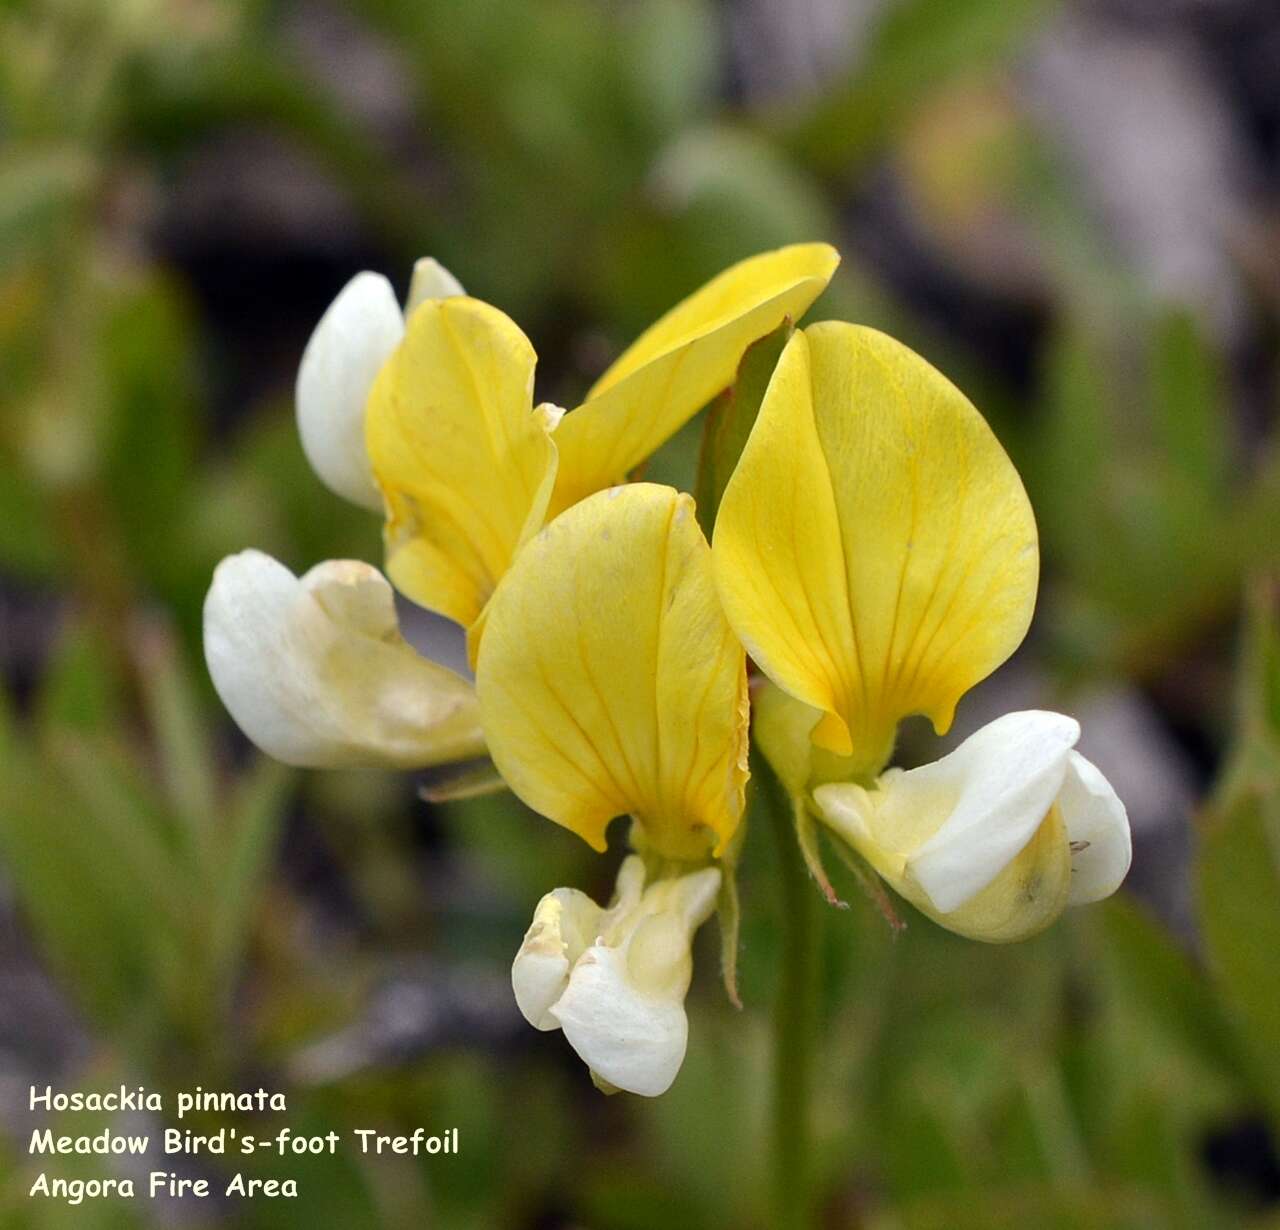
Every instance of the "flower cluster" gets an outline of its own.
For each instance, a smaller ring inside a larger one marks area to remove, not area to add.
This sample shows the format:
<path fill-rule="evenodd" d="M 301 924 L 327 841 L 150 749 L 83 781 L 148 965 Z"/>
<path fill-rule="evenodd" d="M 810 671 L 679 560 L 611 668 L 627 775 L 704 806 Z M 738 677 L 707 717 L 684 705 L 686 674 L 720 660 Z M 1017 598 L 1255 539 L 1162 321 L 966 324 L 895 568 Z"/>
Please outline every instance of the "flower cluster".
<path fill-rule="evenodd" d="M 629 846 L 608 908 L 564 887 L 543 897 L 512 968 L 516 1002 L 536 1029 L 561 1029 L 601 1086 L 656 1096 L 672 1082 L 685 1055 L 692 935 L 731 898 L 748 778 L 748 730 L 792 798 L 798 837 L 815 876 L 830 894 L 813 835 L 818 823 L 918 909 L 957 933 L 993 942 L 1019 939 L 1046 927 L 1068 906 L 1109 895 L 1126 875 L 1131 851 L 1124 808 L 1103 776 L 1073 749 L 1080 732 L 1072 718 L 1040 711 L 1006 714 L 930 766 L 888 769 L 900 721 L 923 713 L 944 733 L 961 696 L 1014 652 L 1030 623 L 1039 573 L 1034 517 L 1015 470 L 979 413 L 949 381 L 903 345 L 871 329 L 835 322 L 792 329 L 832 277 L 839 258 L 826 244 L 785 247 L 734 265 L 671 310 L 624 352 L 573 411 L 534 402 L 534 348 L 508 316 L 472 297 L 435 261 L 419 261 L 403 312 L 384 277 L 362 273 L 342 291 L 318 326 L 301 361 L 296 402 L 303 446 L 317 473 L 337 494 L 384 513 L 387 577 L 363 562 L 328 561 L 300 577 L 252 550 L 220 563 L 205 606 L 205 647 L 213 683 L 240 727 L 267 753 L 296 765 L 424 767 L 489 756 L 505 784 L 530 807 L 603 851 L 610 821 L 630 816 Z M 713 397 L 732 386 L 748 347 L 778 329 L 789 333 L 718 507 L 709 545 L 688 495 L 627 476 Z M 456 622 L 465 630 L 475 683 L 419 656 L 400 636 L 391 588 Z"/>

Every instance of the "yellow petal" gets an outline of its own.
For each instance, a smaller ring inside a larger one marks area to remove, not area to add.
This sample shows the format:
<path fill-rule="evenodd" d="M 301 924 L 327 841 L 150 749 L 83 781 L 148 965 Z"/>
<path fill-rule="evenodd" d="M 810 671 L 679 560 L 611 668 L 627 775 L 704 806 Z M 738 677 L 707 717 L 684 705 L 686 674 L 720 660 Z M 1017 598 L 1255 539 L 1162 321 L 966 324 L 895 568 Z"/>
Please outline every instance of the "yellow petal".
<path fill-rule="evenodd" d="M 555 475 L 556 456 L 542 416 L 531 407 L 535 354 L 527 338 L 502 312 L 478 300 L 458 297 L 425 301 L 413 312 L 403 341 L 379 373 L 366 410 L 366 443 L 375 478 L 386 500 L 387 573 L 398 588 L 415 601 L 466 626 L 477 618 L 522 540 L 541 526 Z"/>
<path fill-rule="evenodd" d="M 785 319 L 797 320 L 824 290 L 840 260 L 837 251 L 825 243 L 795 245 L 758 255 L 730 267 L 668 312 L 629 347 L 592 388 L 585 403 L 566 417 L 555 436 L 561 455 L 560 472 L 552 502 L 552 515 L 594 491 L 620 481 L 680 428 L 697 411 L 732 382 L 742 355 L 751 343 L 774 329 Z"/>
<path fill-rule="evenodd" d="M 726 613 L 749 653 L 780 687 L 822 714 L 811 736 L 818 746 L 854 760 L 859 772 L 878 771 L 891 750 L 897 722 L 909 714 L 926 713 L 940 733 L 949 727 L 958 698 L 1008 657 L 1024 636 L 1034 607 L 1039 553 L 1033 515 L 1017 473 L 980 414 L 948 380 L 905 346 L 871 329 L 832 321 L 795 333 L 781 357 L 747 446 L 723 497 L 714 537 L 715 569 Z"/>
<path fill-rule="evenodd" d="M 603 850 L 606 826 L 613 817 L 630 813 L 642 824 L 645 837 L 661 858 L 696 859 L 720 852 L 740 821 L 746 776 L 747 697 L 744 656 L 721 611 L 711 573 L 710 552 L 695 520 L 693 501 L 667 487 L 634 484 L 595 495 L 558 517 L 524 548 L 489 605 L 476 675 L 482 715 L 492 758 L 515 793 L 533 808 Z"/>
<path fill-rule="evenodd" d="M 792 697 L 768 680 L 761 680 L 752 690 L 752 737 L 792 799 L 802 799 L 817 786 L 831 782 L 849 782 L 859 775 L 859 767 L 852 759 L 840 757 L 813 744 L 811 734 L 823 714 Z"/>

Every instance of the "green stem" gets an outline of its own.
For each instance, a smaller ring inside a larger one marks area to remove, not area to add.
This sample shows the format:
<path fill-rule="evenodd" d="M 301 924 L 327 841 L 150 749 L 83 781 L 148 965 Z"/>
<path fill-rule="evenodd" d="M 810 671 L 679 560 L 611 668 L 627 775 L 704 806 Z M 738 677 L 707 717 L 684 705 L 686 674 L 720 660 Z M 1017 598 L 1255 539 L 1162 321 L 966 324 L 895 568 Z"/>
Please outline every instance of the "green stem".
<path fill-rule="evenodd" d="M 806 871 L 794 830 L 792 808 L 782 786 L 759 758 L 760 769 L 753 768 L 761 809 L 767 812 L 777 845 L 776 863 L 781 887 L 781 966 L 778 996 L 774 1011 L 774 1066 L 771 1116 L 772 1226 L 782 1230 L 808 1230 L 813 1224 L 811 1160 L 811 1099 L 821 958 L 819 918 L 820 898 Z"/>

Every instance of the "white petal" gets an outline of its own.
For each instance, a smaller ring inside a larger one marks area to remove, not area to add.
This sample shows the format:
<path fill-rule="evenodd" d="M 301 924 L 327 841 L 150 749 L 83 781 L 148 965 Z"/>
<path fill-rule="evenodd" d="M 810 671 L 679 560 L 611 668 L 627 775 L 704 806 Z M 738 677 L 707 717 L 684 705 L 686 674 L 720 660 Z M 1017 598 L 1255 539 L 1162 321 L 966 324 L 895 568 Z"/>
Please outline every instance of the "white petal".
<path fill-rule="evenodd" d="M 642 911 L 646 914 L 669 913 L 677 920 L 687 941 L 711 915 L 723 880 L 720 870 L 713 866 L 675 877 L 656 880 L 646 888 L 642 900 Z M 642 862 L 637 856 L 630 856 L 637 862 Z"/>
<path fill-rule="evenodd" d="M 331 561 L 317 566 L 300 579 L 275 560 L 259 551 L 245 551 L 220 562 L 204 606 L 204 648 L 212 680 L 226 707 L 249 738 L 267 753 L 287 763 L 312 767 L 423 767 L 482 755 L 485 749 L 474 691 L 468 681 L 417 654 L 400 636 L 391 587 L 376 569 L 356 561 Z"/>
<path fill-rule="evenodd" d="M 638 989 L 630 979 L 626 950 L 600 945 L 588 949 L 574 968 L 567 989 L 551 1012 L 559 1021 L 571 1046 L 593 1071 L 617 1088 L 645 1096 L 656 1096 L 667 1091 L 679 1070 L 686 1052 L 688 1027 L 683 1004 L 683 990 L 679 995 L 647 993 Z"/>
<path fill-rule="evenodd" d="M 910 858 L 910 871 L 938 909 L 945 913 L 955 910 L 987 886 L 1032 838 L 1052 805 L 1065 777 L 1068 752 L 1079 738 L 1079 724 L 1065 715 L 1034 710 L 1007 714 L 977 731 L 952 753 L 932 765 L 903 775 L 904 780 L 916 773 L 951 779 L 959 789 L 951 812 L 935 832 Z"/>
<path fill-rule="evenodd" d="M 432 299 L 441 299 L 466 295 L 461 283 L 441 264 L 432 257 L 423 257 L 415 262 L 408 296 L 405 304 L 404 315 L 406 319 L 421 302 Z"/>
<path fill-rule="evenodd" d="M 1080 736 L 1077 722 L 1063 715 L 1034 710 L 1007 714 L 979 730 L 941 760 L 906 772 L 892 771 L 884 775 L 875 799 L 875 840 L 902 854 L 908 872 L 940 913 L 951 913 L 980 892 L 1017 856 L 1042 823 L 1064 781 L 1068 752 Z"/>
<path fill-rule="evenodd" d="M 1125 807 L 1106 778 L 1092 763 L 1073 750 L 1069 756 L 1067 772 L 1058 800 L 1072 850 L 1072 881 L 1070 904 L 1086 904 L 1107 897 L 1118 888 L 1128 871 L 1131 860 L 1131 835 Z"/>
<path fill-rule="evenodd" d="M 1008 714 L 978 731 L 946 758 L 912 771 L 888 770 L 872 792 L 850 783 L 821 786 L 813 795 L 825 822 L 860 851 L 883 877 L 921 909 L 962 934 L 993 941 L 1015 940 L 1045 927 L 1065 905 L 1092 902 L 1116 891 L 1132 859 L 1126 810 L 1105 777 L 1073 748 L 1080 731 L 1074 719 L 1040 710 Z"/>
<path fill-rule="evenodd" d="M 880 779 L 880 788 L 873 793 L 853 782 L 828 783 L 814 789 L 813 794 L 818 816 L 837 835 L 860 852 L 878 873 L 896 885 L 905 871 L 906 856 L 899 850 L 880 841 L 880 829 L 886 829 L 885 843 L 892 839 L 892 830 L 879 822 L 879 807 L 889 795 L 889 788 L 893 781 L 903 776 L 901 770 L 890 769 Z"/>
<path fill-rule="evenodd" d="M 298 374 L 296 393 L 297 417 L 304 452 L 319 478 L 338 495 L 376 511 L 382 510 L 382 498 L 373 480 L 364 441 L 365 406 L 375 377 L 404 334 L 404 318 L 387 278 L 367 271 L 356 275 L 340 292 L 317 325 L 305 349 Z"/>
<path fill-rule="evenodd" d="M 560 1022 L 549 1012 L 568 986 L 570 970 L 598 933 L 604 911 L 584 893 L 576 889 L 558 888 L 541 898 L 512 968 L 512 983 L 517 1003 L 526 1020 L 540 1030 L 558 1030 Z"/>
<path fill-rule="evenodd" d="M 615 1088 L 653 1097 L 669 1088 L 683 1060 L 687 1039 L 687 1020 L 683 1005 L 692 975 L 691 937 L 714 909 L 722 874 L 714 867 L 645 884 L 644 860 L 633 853 L 620 866 L 614 902 L 604 911 L 578 890 L 558 889 L 542 898 L 513 967 L 512 976 L 517 1001 L 525 1017 L 539 1029 L 563 1028 L 567 1039 L 597 1077 Z"/>
<path fill-rule="evenodd" d="M 603 935 L 574 965 L 565 992 L 549 1012 L 560 1022 L 568 1041 L 592 1071 L 617 1088 L 645 1096 L 657 1096 L 671 1085 L 684 1059 L 688 1029 L 684 1003 L 692 975 L 691 937 L 712 912 L 721 883 L 720 869 L 711 866 L 690 874 L 653 881 L 636 902 L 637 876 L 643 874 L 643 861 L 634 855 L 625 860 L 618 878 L 618 901 L 603 920 Z"/>
<path fill-rule="evenodd" d="M 628 855 L 621 864 L 615 879 L 615 893 L 607 914 L 607 925 L 613 925 L 617 920 L 627 917 L 641 902 L 644 896 L 646 872 L 643 859 L 635 853 Z"/>
<path fill-rule="evenodd" d="M 549 433 L 554 433 L 566 413 L 566 409 L 550 402 L 543 402 L 535 407 L 534 414 L 543 429 Z"/>

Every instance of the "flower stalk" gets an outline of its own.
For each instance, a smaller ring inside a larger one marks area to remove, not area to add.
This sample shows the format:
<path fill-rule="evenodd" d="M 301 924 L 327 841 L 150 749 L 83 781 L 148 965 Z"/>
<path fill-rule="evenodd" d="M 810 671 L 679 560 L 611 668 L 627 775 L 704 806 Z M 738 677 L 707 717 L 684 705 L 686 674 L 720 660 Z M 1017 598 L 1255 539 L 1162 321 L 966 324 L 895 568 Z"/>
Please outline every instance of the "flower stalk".
<path fill-rule="evenodd" d="M 782 933 L 780 978 L 773 1020 L 774 1061 L 770 1117 L 771 1224 L 782 1230 L 808 1230 L 813 1225 L 812 1138 L 812 1093 L 822 960 L 820 919 L 821 897 L 811 881 L 795 837 L 793 814 L 789 796 L 762 756 L 756 756 L 752 767 L 756 788 L 756 807 L 765 813 L 776 845 L 776 867 L 781 898 L 780 925 Z"/>

